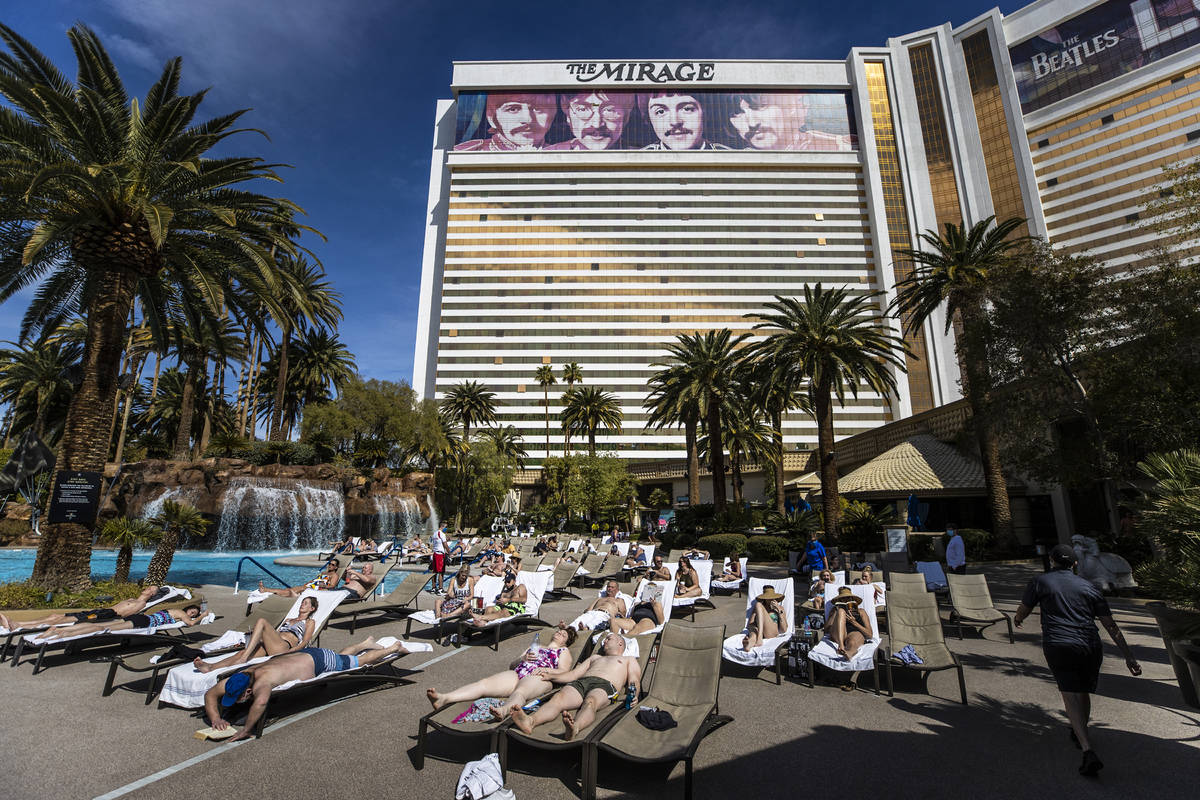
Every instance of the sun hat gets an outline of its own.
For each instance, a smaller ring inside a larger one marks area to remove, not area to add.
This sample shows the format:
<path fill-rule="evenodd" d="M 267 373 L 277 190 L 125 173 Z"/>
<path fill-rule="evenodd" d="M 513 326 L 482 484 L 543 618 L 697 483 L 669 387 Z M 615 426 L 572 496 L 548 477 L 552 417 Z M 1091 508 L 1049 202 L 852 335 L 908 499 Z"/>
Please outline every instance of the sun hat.
<path fill-rule="evenodd" d="M 251 682 L 251 676 L 245 672 L 238 672 L 226 679 L 224 695 L 221 700 L 221 705 L 228 708 L 236 704 Z"/>
<path fill-rule="evenodd" d="M 768 586 L 756 599 L 756 601 L 765 601 L 763 602 L 784 600 L 786 596 L 777 592 L 773 586 Z"/>
<path fill-rule="evenodd" d="M 849 603 L 853 603 L 856 607 L 861 604 L 861 600 L 853 591 L 850 587 L 846 586 L 839 587 L 836 597 L 832 600 L 833 604 L 838 605 Z"/>

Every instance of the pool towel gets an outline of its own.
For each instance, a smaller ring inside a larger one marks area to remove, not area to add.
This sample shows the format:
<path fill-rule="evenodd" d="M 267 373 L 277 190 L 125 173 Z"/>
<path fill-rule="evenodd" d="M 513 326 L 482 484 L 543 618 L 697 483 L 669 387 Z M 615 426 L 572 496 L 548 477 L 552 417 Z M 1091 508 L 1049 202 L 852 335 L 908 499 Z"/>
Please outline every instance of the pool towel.
<path fill-rule="evenodd" d="M 455 795 L 456 800 L 482 800 L 504 788 L 503 775 L 501 771 L 497 753 L 490 753 L 480 760 L 469 762 L 464 766 L 457 785 Z"/>

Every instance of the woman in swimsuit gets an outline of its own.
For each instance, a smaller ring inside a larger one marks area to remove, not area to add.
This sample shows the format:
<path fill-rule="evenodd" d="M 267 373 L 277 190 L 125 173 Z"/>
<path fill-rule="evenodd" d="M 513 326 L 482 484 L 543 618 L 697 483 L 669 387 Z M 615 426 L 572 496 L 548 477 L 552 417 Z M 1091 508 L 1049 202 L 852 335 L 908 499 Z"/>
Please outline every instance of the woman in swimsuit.
<path fill-rule="evenodd" d="M 311 595 L 301 600 L 296 617 L 284 620 L 278 627 L 272 628 L 265 619 L 258 619 L 245 647 L 236 654 L 215 663 L 205 662 L 202 657 L 196 657 L 192 663 L 197 671 L 205 673 L 228 666 L 244 663 L 254 658 L 266 655 L 272 656 L 295 651 L 306 647 L 315 632 L 316 624 L 313 618 L 319 609 L 318 601 Z"/>
<path fill-rule="evenodd" d="M 849 587 L 840 587 L 837 595 L 832 602 L 832 609 L 824 630 L 833 643 L 839 654 L 850 660 L 873 634 L 868 617 L 859 607 L 861 602 Z"/>
<path fill-rule="evenodd" d="M 553 688 L 552 682 L 536 673 L 541 669 L 570 669 L 573 665 L 573 657 L 569 649 L 576 642 L 576 632 L 561 621 L 548 646 L 539 648 L 530 647 L 520 658 L 510 664 L 509 669 L 444 694 L 439 694 L 435 688 L 429 688 L 426 693 L 435 711 L 450 703 L 474 701 L 484 697 L 506 697 L 503 703 L 492 708 L 491 712 L 500 719 L 507 714 L 509 708 L 523 706 L 531 699 L 546 693 Z"/>
<path fill-rule="evenodd" d="M 665 616 L 660 600 L 663 590 L 662 586 L 651 581 L 644 588 L 638 601 L 630 611 L 628 617 L 611 619 L 610 629 L 629 637 L 647 632 L 663 624 Z"/>
<path fill-rule="evenodd" d="M 716 580 L 722 582 L 740 581 L 741 579 L 739 554 L 735 551 L 729 555 L 729 565 Z"/>
<path fill-rule="evenodd" d="M 778 636 L 788 628 L 786 612 L 781 602 L 786 598 L 769 585 L 766 590 L 755 599 L 747 626 L 747 634 L 743 637 L 742 647 L 745 652 L 749 652 L 767 640 Z"/>
<path fill-rule="evenodd" d="M 828 569 L 824 569 L 819 574 L 818 578 L 811 583 L 808 594 L 812 608 L 818 610 L 823 609 L 826 585 L 835 585 L 835 580 L 832 571 Z"/>
<path fill-rule="evenodd" d="M 296 597 L 308 589 L 322 590 L 333 588 L 341 578 L 340 567 L 340 562 L 339 558 L 332 558 L 323 571 L 312 581 L 303 585 L 281 589 L 267 588 L 260 580 L 258 591 L 285 597 Z"/>
<path fill-rule="evenodd" d="M 166 626 L 183 622 L 188 628 L 200 622 L 202 613 L 199 604 L 193 604 L 180 609 L 171 609 L 154 612 L 150 614 L 136 613 L 115 622 L 81 623 L 47 630 L 39 635 L 40 641 L 47 641 L 106 632 L 116 632 Z"/>
<path fill-rule="evenodd" d="M 527 589 L 524 584 L 517 584 L 515 574 L 510 573 L 505 575 L 505 581 L 503 589 L 496 599 L 495 603 L 481 612 L 470 611 L 470 622 L 475 625 L 483 625 L 494 620 L 524 614 L 528 597 Z"/>
<path fill-rule="evenodd" d="M 435 599 L 434 606 L 434 616 L 439 618 L 448 615 L 462 612 L 473 594 L 476 581 L 470 574 L 470 565 L 461 565 L 455 577 L 448 583 L 446 596 Z"/>
<path fill-rule="evenodd" d="M 696 597 L 701 595 L 702 591 L 696 570 L 692 567 L 690 559 L 686 556 L 680 556 L 676 578 L 675 597 L 680 598 Z"/>
<path fill-rule="evenodd" d="M 873 585 L 875 582 L 873 572 L 873 568 L 869 565 L 865 565 L 862 570 L 860 577 L 853 582 L 856 585 Z M 874 600 L 876 605 L 881 605 L 881 591 L 877 585 L 874 589 Z"/>

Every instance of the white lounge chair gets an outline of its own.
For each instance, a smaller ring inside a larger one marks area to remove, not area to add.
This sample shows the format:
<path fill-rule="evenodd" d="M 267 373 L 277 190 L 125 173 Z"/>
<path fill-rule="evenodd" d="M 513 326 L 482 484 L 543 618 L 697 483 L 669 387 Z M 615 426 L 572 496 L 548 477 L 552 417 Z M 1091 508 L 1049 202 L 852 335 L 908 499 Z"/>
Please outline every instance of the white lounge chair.
<path fill-rule="evenodd" d="M 870 670 L 875 680 L 875 690 L 878 695 L 879 687 L 875 655 L 881 643 L 875 604 L 876 585 L 857 585 L 849 587 L 861 601 L 860 608 L 867 616 L 873 635 L 850 660 L 837 653 L 836 646 L 827 635 L 814 647 L 809 652 L 808 657 L 810 661 L 835 671 L 856 673 Z M 825 600 L 825 619 L 828 620 L 833 610 L 832 600 L 837 596 L 839 587 L 826 587 Z M 809 673 L 809 687 L 813 685 L 812 669 Z"/>
<path fill-rule="evenodd" d="M 776 674 L 776 683 L 781 685 L 781 662 L 784 655 L 785 646 L 795 634 L 796 616 L 794 605 L 794 584 L 790 577 L 777 579 L 750 578 L 748 583 L 746 617 L 747 626 L 751 616 L 756 598 L 770 586 L 785 597 L 782 606 L 788 622 L 786 631 L 775 637 L 767 640 L 747 653 L 742 647 L 743 638 L 748 632 L 748 627 L 744 627 L 742 632 L 726 638 L 723 644 L 723 658 L 732 663 L 754 667 L 762 667 L 773 666 Z"/>
<path fill-rule="evenodd" d="M 701 594 L 697 596 L 684 598 L 674 598 L 672 605 L 679 613 L 687 613 L 694 621 L 694 614 L 697 603 L 709 608 L 714 608 L 710 598 L 713 564 L 712 560 L 694 560 L 692 565 L 697 574 L 697 578 L 701 589 Z M 666 565 L 670 571 L 673 578 L 677 578 L 678 562 Z"/>
<path fill-rule="evenodd" d="M 406 619 L 405 638 L 410 637 L 413 621 L 428 626 L 436 626 L 435 639 L 442 644 L 444 624 L 449 620 L 435 616 L 433 609 L 427 609 L 410 614 Z M 503 588 L 504 579 L 499 576 L 478 576 L 473 591 L 473 597 L 482 598 L 485 603 L 491 603 Z M 462 610 L 453 612 L 453 618 L 456 618 Z"/>
<path fill-rule="evenodd" d="M 550 626 L 539 617 L 540 607 L 553 578 L 553 572 L 535 572 L 519 571 L 515 582 L 526 587 L 525 613 L 492 620 L 483 625 L 476 625 L 464 620 L 459 620 L 457 624 L 457 637 L 454 643 L 456 648 L 465 642 L 470 635 L 484 631 L 494 631 L 492 650 L 498 650 L 502 631 L 510 627 L 520 626 L 524 628 L 533 625 Z"/>
<path fill-rule="evenodd" d="M 714 579 L 710 582 L 710 591 L 714 590 L 718 590 L 742 593 L 746 587 L 747 581 L 747 577 L 748 557 L 742 557 L 738 559 L 739 565 L 739 572 L 742 577 L 740 579 L 731 581 L 722 581 Z M 729 567 L 731 562 L 729 558 L 725 556 L 721 569 L 722 575 Z"/>

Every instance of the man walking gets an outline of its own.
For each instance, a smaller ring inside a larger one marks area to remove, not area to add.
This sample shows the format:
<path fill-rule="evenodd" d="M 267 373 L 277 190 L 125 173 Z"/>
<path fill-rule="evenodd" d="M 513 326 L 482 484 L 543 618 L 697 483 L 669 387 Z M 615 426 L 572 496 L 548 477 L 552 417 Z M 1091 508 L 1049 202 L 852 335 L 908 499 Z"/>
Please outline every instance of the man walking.
<path fill-rule="evenodd" d="M 1091 708 L 1090 694 L 1095 692 L 1103 656 L 1102 644 L 1093 620 L 1098 619 L 1125 657 L 1127 667 L 1132 675 L 1139 676 L 1142 670 L 1113 618 L 1106 600 L 1093 584 L 1074 574 L 1075 554 L 1070 546 L 1060 543 L 1051 552 L 1052 570 L 1031 580 L 1026 589 L 1014 620 L 1019 629 L 1034 607 L 1040 605 L 1044 655 L 1060 691 L 1071 727 L 1071 739 L 1083 752 L 1080 775 L 1095 776 L 1103 766 L 1091 745 L 1087 729 Z"/>
<path fill-rule="evenodd" d="M 436 530 L 432 536 L 430 544 L 432 552 L 431 565 L 434 576 L 434 594 L 442 594 L 445 571 L 447 542 L 445 532 L 445 524 Z"/>
<path fill-rule="evenodd" d="M 946 529 L 946 535 L 950 538 L 946 547 L 946 561 L 949 572 L 961 575 L 965 574 L 966 568 L 965 543 L 955 524 L 947 522 Z"/>

